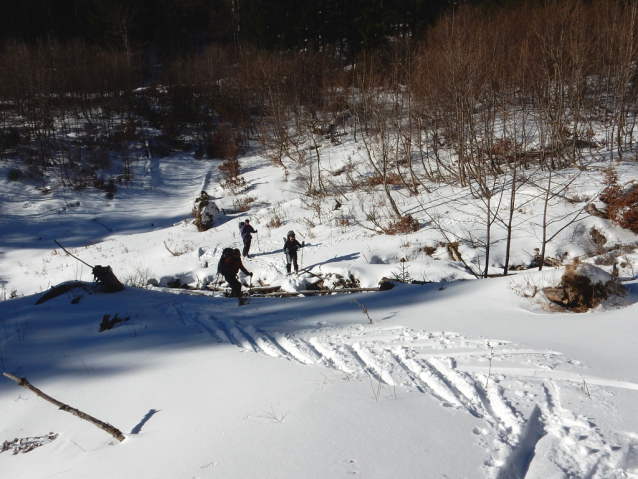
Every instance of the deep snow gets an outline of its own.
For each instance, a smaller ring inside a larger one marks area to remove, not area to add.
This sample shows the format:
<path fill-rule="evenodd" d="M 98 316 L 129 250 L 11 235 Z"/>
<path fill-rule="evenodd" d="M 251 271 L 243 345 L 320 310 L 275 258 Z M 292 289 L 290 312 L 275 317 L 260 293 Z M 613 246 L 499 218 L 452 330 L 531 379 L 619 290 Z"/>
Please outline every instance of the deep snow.
<path fill-rule="evenodd" d="M 401 208 L 412 213 L 424 225 L 418 233 L 396 237 L 372 234 L 360 227 L 339 225 L 329 205 L 324 205 L 320 218 L 296 188 L 295 179 L 284 183 L 281 172 L 257 155 L 242 159 L 249 195 L 258 199 L 247 214 L 229 214 L 210 231 L 198 234 L 189 217 L 194 198 L 205 188 L 222 208 L 231 208 L 233 199 L 217 186 L 216 162 L 197 162 L 186 156 L 145 162 L 131 189 L 121 187 L 113 201 L 92 193 L 80 195 L 59 190 L 44 196 L 24 184 L 8 183 L 1 172 L 0 273 L 4 295 L 19 297 L 0 302 L 0 357 L 3 371 L 22 377 L 55 398 L 122 429 L 127 438 L 122 444 L 88 423 L 65 413 L 4 377 L 0 381 L 0 441 L 59 434 L 57 438 L 25 454 L 0 453 L 2 478 L 208 478 L 323 478 L 353 475 L 375 478 L 638 478 L 638 327 L 635 320 L 638 285 L 630 265 L 620 271 L 630 294 L 584 315 L 555 311 L 540 295 L 525 300 L 520 291 L 558 282 L 563 270 L 523 271 L 508 277 L 477 280 L 440 247 L 429 257 L 421 249 L 442 240 L 428 219 L 434 216 L 458 233 L 481 230 L 465 191 L 444 187 L 418 199 L 398 197 Z M 175 277 L 195 287 L 217 280 L 214 269 L 222 247 L 240 245 L 237 222 L 248 216 L 259 233 L 253 241 L 253 258 L 245 262 L 257 281 L 291 291 L 303 289 L 313 276 L 286 277 L 281 248 L 286 231 L 293 228 L 308 245 L 303 251 L 303 266 L 316 274 L 354 276 L 363 287 L 376 286 L 381 278 L 398 273 L 398 259 L 406 257 L 411 278 L 435 282 L 423 285 L 398 284 L 392 291 L 299 298 L 253 298 L 243 306 L 214 292 L 130 288 L 109 296 L 92 291 L 90 268 L 63 253 L 51 240 L 56 239 L 88 264 L 110 265 L 120 279 L 152 278 L 162 285 Z M 637 237 L 599 218 L 585 217 L 550 243 L 551 254 L 578 256 L 587 252 L 586 231 L 596 225 L 612 242 L 633 243 Z M 539 205 L 530 192 L 519 219 L 521 226 L 514 243 L 514 264 L 528 262 L 539 242 L 536 229 Z M 72 280 L 87 284 L 38 306 L 33 304 L 49 286 Z M 597 171 L 593 170 L 573 187 L 574 195 L 593 196 L 601 188 Z M 104 314 L 131 318 L 108 331 L 98 332 Z M 561 201 L 552 207 L 555 218 L 584 207 Z M 472 265 L 481 263 L 480 250 L 464 245 L 460 250 Z M 495 244 L 494 273 L 502 260 L 503 241 Z M 285 222 L 279 229 L 265 226 L 274 214 Z M 349 211 L 357 212 L 357 198 L 350 194 Z M 625 164 L 624 174 L 630 176 L 635 167 Z"/>

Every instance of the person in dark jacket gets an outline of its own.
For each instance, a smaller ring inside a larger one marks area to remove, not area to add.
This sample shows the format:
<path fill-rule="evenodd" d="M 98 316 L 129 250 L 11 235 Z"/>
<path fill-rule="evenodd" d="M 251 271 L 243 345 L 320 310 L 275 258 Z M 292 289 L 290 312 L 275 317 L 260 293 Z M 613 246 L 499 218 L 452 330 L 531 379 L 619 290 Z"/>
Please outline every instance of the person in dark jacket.
<path fill-rule="evenodd" d="M 250 257 L 249 252 L 251 245 L 252 237 L 252 233 L 257 233 L 257 231 L 249 224 L 249 220 L 247 218 L 244 225 L 241 229 L 241 234 L 244 245 L 243 251 L 242 253 L 243 257 Z"/>
<path fill-rule="evenodd" d="M 295 235 L 294 231 L 289 231 L 286 240 L 284 244 L 284 252 L 286 256 L 286 268 L 289 275 L 291 272 L 291 265 L 295 265 L 294 266 L 295 273 L 298 273 L 298 269 L 297 254 L 298 249 L 305 246 L 305 241 L 301 244 L 295 239 Z"/>
<path fill-rule="evenodd" d="M 241 298 L 242 292 L 241 290 L 242 286 L 237 277 L 239 270 L 243 271 L 247 275 L 252 277 L 253 273 L 248 271 L 244 266 L 241 259 L 241 254 L 239 249 L 234 249 L 233 255 L 225 260 L 221 269 L 221 273 L 231 288 L 231 293 L 230 297 L 234 297 Z"/>

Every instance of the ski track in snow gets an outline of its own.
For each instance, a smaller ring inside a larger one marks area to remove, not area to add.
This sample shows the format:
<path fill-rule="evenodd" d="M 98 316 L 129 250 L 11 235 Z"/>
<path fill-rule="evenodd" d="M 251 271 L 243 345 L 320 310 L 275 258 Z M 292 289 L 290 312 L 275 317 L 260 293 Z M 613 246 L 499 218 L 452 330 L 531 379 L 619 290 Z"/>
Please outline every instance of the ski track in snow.
<path fill-rule="evenodd" d="M 486 340 L 467 338 L 456 333 L 415 331 L 408 328 L 363 328 L 359 327 L 331 328 L 284 333 L 264 330 L 254 325 L 232 320 L 221 321 L 212 315 L 204 318 L 197 312 L 187 311 L 176 303 L 165 306 L 166 311 L 176 314 L 180 324 L 197 324 L 216 341 L 235 345 L 245 351 L 261 353 L 274 358 L 283 358 L 306 365 L 323 365 L 342 373 L 347 380 L 373 380 L 383 387 L 379 399 L 396 398 L 396 386 L 403 386 L 408 394 L 415 390 L 438 400 L 445 407 L 458 409 L 484 421 L 485 428 L 474 428 L 478 443 L 491 452 L 484 465 L 483 477 L 498 479 L 554 479 L 575 477 L 593 479 L 638 479 L 637 460 L 638 440 L 621 447 L 615 431 L 603 431 L 590 420 L 571 411 L 561 404 L 562 391 L 573 392 L 583 384 L 583 376 L 575 372 L 557 371 L 557 367 L 569 365 L 559 352 L 521 348 L 507 341 L 490 340 L 491 350 Z M 638 388 L 635 384 L 591 377 L 591 383 L 605 387 Z M 570 475 L 578 470 L 579 476 Z"/>

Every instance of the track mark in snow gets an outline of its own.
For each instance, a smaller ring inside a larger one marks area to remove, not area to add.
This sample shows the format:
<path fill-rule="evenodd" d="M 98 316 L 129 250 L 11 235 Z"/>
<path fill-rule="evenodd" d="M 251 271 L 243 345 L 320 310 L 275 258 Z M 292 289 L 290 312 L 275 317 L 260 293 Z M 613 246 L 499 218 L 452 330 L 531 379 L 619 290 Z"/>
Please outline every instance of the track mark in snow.
<path fill-rule="evenodd" d="M 321 361 L 323 357 L 310 342 L 309 340 L 300 338 L 295 338 L 298 344 L 298 347 L 304 351 L 304 353 L 311 357 L 312 361 L 317 364 Z"/>
<path fill-rule="evenodd" d="M 498 385 L 493 382 L 487 387 L 487 397 L 490 402 L 491 408 L 495 415 L 501 420 L 502 427 L 506 428 L 505 432 L 509 435 L 510 434 L 519 435 L 521 431 L 521 421 L 514 413 L 510 407 L 506 402 Z"/>
<path fill-rule="evenodd" d="M 355 370 L 348 367 L 346 363 L 340 359 L 338 353 L 329 347 L 321 343 L 316 337 L 313 337 L 308 340 L 309 342 L 321 356 L 327 360 L 329 364 L 333 364 L 335 368 L 347 374 L 351 374 L 355 372 Z"/>
<path fill-rule="evenodd" d="M 260 332 L 254 327 L 254 326 L 250 325 L 245 327 L 244 332 L 248 334 L 251 338 L 254 343 L 266 354 L 272 357 L 281 357 L 282 355 L 277 347 L 268 339 L 266 335 Z"/>
<path fill-rule="evenodd" d="M 233 323 L 222 323 L 232 339 L 235 344 L 244 349 L 250 351 L 255 352 L 255 349 L 249 340 L 247 335 L 246 335 Z"/>
<path fill-rule="evenodd" d="M 489 451 L 481 476 L 497 479 L 541 479 L 575 477 L 593 479 L 633 479 L 638 460 L 634 458 L 638 445 L 617 439 L 618 433 L 603 430 L 592 421 L 561 406 L 561 391 L 568 391 L 573 397 L 585 378 L 588 384 L 637 390 L 637 384 L 583 376 L 573 371 L 573 367 L 555 351 L 524 349 L 506 341 L 489 341 L 503 349 L 494 348 L 492 356 L 486 346 L 486 340 L 470 339 L 456 333 L 415 331 L 408 328 L 325 327 L 289 334 L 266 332 L 252 324 L 199 317 L 197 312 L 185 312 L 169 304 L 165 311 L 176 314 L 182 324 L 198 324 L 220 341 L 273 357 L 285 357 L 306 365 L 322 364 L 360 380 L 372 376 L 388 386 L 412 385 L 422 393 L 431 395 L 447 407 L 454 407 L 484 421 L 485 426 L 477 429 L 477 442 Z M 558 369 L 561 365 L 569 367 L 570 371 Z"/>
<path fill-rule="evenodd" d="M 452 365 L 447 365 L 444 360 L 436 359 L 430 359 L 429 363 L 431 367 L 437 370 L 442 378 L 446 378 L 446 382 L 450 385 L 451 389 L 458 391 L 459 395 L 459 399 L 472 414 L 478 417 L 485 417 L 485 412 L 482 405 L 482 401 L 479 396 L 474 383 L 471 379 L 467 379 L 462 373 L 459 373 L 452 368 Z M 452 359 L 448 359 L 449 362 L 452 363 Z"/>
<path fill-rule="evenodd" d="M 536 454 L 536 449 L 539 442 L 545 434 L 541 419 L 542 414 L 540 409 L 537 404 L 531 413 L 519 438 L 517 447 L 513 451 L 506 460 L 496 479 L 527 478 L 530 464 Z M 551 479 L 553 476 L 549 471 L 545 470 L 546 477 L 542 479 Z M 533 479 L 530 475 L 528 479 Z"/>
<path fill-rule="evenodd" d="M 366 349 L 361 347 L 360 343 L 355 342 L 352 346 L 352 349 L 358 356 L 372 373 L 379 379 L 386 384 L 392 386 L 396 385 L 396 384 L 388 370 L 384 368 L 383 362 L 384 356 L 382 353 L 381 363 L 379 364 L 372 354 Z M 390 357 L 389 353 L 387 357 Z"/>
<path fill-rule="evenodd" d="M 312 359 L 299 348 L 298 348 L 296 344 L 284 335 L 280 333 L 273 334 L 273 338 L 291 357 L 300 362 L 304 364 L 311 365 L 317 363 Z"/>
<path fill-rule="evenodd" d="M 215 337 L 221 342 L 226 343 L 235 344 L 228 336 L 220 324 L 213 318 L 210 319 L 211 324 L 210 331 L 214 337 Z M 203 325 L 205 328 L 207 326 Z"/>
<path fill-rule="evenodd" d="M 526 368 L 500 367 L 491 367 L 491 374 L 502 374 L 506 376 L 521 377 L 527 377 L 539 379 L 545 379 L 564 380 L 574 382 L 580 384 L 585 380 L 587 384 L 614 387 L 634 390 L 638 390 L 638 384 L 627 382 L 589 376 L 564 371 L 550 370 L 530 367 Z M 461 366 L 459 370 L 470 372 L 487 374 L 490 367 L 469 365 L 471 366 Z"/>
<path fill-rule="evenodd" d="M 546 434 L 538 443 L 535 449 L 536 454 L 530 465 L 526 479 L 541 479 L 548 469 L 552 467 L 570 471 L 577 477 L 592 479 L 624 479 L 636 476 L 618 467 L 622 463 L 623 455 L 622 448 L 612 446 L 614 439 L 609 433 L 591 422 L 590 418 L 579 415 L 563 407 L 561 403 L 561 390 L 555 382 L 549 381 L 542 385 L 546 400 L 539 404 L 543 417 L 544 427 Z"/>
<path fill-rule="evenodd" d="M 259 265 L 263 267 L 267 270 L 273 270 L 279 276 L 286 276 L 285 267 L 285 262 L 276 260 L 270 260 L 263 258 L 257 258 L 253 256 L 253 257 L 247 260 L 247 264 Z"/>
<path fill-rule="evenodd" d="M 183 317 L 183 312 L 178 308 L 174 302 L 166 304 L 163 308 L 160 308 L 160 310 L 167 314 L 176 316 L 179 323 L 184 326 L 187 324 Z"/>
<path fill-rule="evenodd" d="M 454 348 L 454 351 L 447 348 L 445 352 L 423 352 L 416 355 L 420 358 L 438 357 L 444 355 L 447 357 L 456 357 L 460 356 L 464 357 L 479 356 L 483 356 L 486 354 L 485 350 L 477 350 L 476 346 L 471 348 Z M 551 356 L 561 355 L 561 353 L 550 350 L 512 349 L 505 349 L 501 350 L 494 348 L 494 357 L 504 358 L 502 357 L 513 357 L 521 355 L 528 355 Z M 481 344 L 484 346 L 485 343 Z"/>
<path fill-rule="evenodd" d="M 221 328 L 217 322 L 213 317 L 208 320 L 208 324 L 201 321 L 196 321 L 210 336 L 220 342 L 225 343 L 232 343 L 232 342 Z"/>
<path fill-rule="evenodd" d="M 397 358 L 418 380 L 430 390 L 435 397 L 458 408 L 464 408 L 464 406 L 451 389 L 427 366 L 423 367 L 415 360 L 406 357 L 400 353 Z"/>
<path fill-rule="evenodd" d="M 173 312 L 178 317 L 180 324 L 185 326 L 189 324 L 195 324 L 199 326 L 211 336 L 211 337 L 219 342 L 240 345 L 230 339 L 222 326 L 213 315 L 209 316 L 206 320 L 199 320 L 199 312 L 190 313 L 174 306 L 172 304 L 167 307 L 167 309 Z"/>

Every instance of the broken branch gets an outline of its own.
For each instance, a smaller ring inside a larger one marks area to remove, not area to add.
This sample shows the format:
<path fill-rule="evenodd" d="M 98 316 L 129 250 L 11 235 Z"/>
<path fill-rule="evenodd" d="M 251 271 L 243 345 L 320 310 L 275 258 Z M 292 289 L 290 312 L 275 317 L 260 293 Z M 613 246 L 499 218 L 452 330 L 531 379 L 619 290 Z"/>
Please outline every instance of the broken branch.
<path fill-rule="evenodd" d="M 99 420 L 75 408 L 69 406 L 47 395 L 40 390 L 29 383 L 26 378 L 19 378 L 8 373 L 3 373 L 5 376 L 14 381 L 19 385 L 24 387 L 43 399 L 55 405 L 61 410 L 68 412 L 76 416 L 89 422 L 112 435 L 116 439 L 121 442 L 125 439 L 125 437 L 120 430 L 109 424 Z"/>
<path fill-rule="evenodd" d="M 53 240 L 66 254 L 70 256 L 84 264 L 91 268 L 95 268 L 84 261 L 78 258 L 65 249 L 57 240 Z"/>

